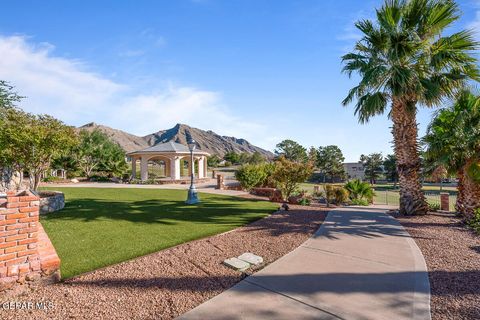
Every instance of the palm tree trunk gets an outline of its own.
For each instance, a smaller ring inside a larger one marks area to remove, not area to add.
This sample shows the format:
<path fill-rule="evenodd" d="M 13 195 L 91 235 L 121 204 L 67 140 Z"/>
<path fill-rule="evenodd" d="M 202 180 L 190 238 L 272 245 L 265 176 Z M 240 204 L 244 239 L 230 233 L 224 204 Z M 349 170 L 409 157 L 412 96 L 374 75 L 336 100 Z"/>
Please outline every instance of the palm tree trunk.
<path fill-rule="evenodd" d="M 463 170 L 463 188 L 462 186 L 463 195 L 462 199 L 463 205 L 460 212 L 463 216 L 466 221 L 470 221 L 474 214 L 476 209 L 480 208 L 480 184 L 473 180 L 467 173 L 467 169 L 472 163 L 472 161 L 468 161 Z"/>
<path fill-rule="evenodd" d="M 415 108 L 409 108 L 405 101 L 398 99 L 394 99 L 392 107 L 391 117 L 393 121 L 393 127 L 392 131 L 394 139 L 394 148 L 397 159 L 397 169 L 399 177 L 400 191 L 400 213 L 406 215 L 419 215 L 426 214 L 428 210 L 428 206 L 423 193 L 419 175 L 421 166 L 418 150 L 416 114 Z"/>

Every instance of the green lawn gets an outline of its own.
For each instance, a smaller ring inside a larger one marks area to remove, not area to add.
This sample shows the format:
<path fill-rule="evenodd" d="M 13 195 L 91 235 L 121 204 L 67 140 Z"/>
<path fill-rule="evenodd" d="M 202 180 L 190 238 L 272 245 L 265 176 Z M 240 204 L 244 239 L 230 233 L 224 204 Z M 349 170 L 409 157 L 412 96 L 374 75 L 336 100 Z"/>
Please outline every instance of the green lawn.
<path fill-rule="evenodd" d="M 63 210 L 42 217 L 41 221 L 60 257 L 62 277 L 67 278 L 102 267 L 154 252 L 189 241 L 231 230 L 272 213 L 277 208 L 276 204 L 263 201 L 249 200 L 235 197 L 206 194 L 199 194 L 202 201 L 199 205 L 189 206 L 185 204 L 186 190 L 135 189 L 71 188 L 54 188 L 55 190 L 64 191 L 66 198 L 66 205 Z"/>

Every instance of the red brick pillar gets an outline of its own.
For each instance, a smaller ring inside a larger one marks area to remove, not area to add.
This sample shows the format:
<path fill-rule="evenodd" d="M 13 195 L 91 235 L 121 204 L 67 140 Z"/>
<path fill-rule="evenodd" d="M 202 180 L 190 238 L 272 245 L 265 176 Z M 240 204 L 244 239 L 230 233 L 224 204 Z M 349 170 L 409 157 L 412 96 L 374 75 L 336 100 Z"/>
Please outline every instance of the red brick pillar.
<path fill-rule="evenodd" d="M 450 210 L 449 199 L 449 193 L 440 193 L 440 200 L 441 204 L 440 206 L 442 211 L 448 211 Z"/>
<path fill-rule="evenodd" d="M 223 175 L 217 174 L 217 185 L 216 189 L 223 190 L 225 186 L 224 185 L 224 179 Z"/>
<path fill-rule="evenodd" d="M 60 262 L 55 251 L 55 258 L 59 261 L 54 265 L 52 261 L 48 261 L 51 267 L 47 270 L 43 270 L 41 265 L 42 261 L 39 251 L 39 228 L 41 228 L 39 220 L 39 197 L 29 191 L 17 192 L 12 191 L 7 193 L 6 197 L 0 198 L 0 292 L 11 288 L 17 283 L 23 284 L 27 280 L 34 280 L 39 278 L 43 275 L 50 275 L 57 273 L 56 278 L 60 277 L 58 271 Z M 41 229 L 42 235 L 47 237 L 48 245 L 52 246 L 43 229 Z"/>

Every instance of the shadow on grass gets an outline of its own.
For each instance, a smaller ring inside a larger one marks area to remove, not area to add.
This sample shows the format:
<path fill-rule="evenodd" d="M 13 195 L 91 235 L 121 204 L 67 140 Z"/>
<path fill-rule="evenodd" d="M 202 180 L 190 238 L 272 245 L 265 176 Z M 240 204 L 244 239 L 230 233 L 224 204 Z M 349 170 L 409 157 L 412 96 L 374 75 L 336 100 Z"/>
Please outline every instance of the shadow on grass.
<path fill-rule="evenodd" d="M 227 224 L 232 223 L 232 217 L 247 221 L 255 220 L 260 218 L 275 211 L 272 207 L 259 205 L 255 204 L 261 200 L 209 196 L 198 205 L 186 205 L 185 201 L 171 200 L 160 200 L 150 199 L 135 201 L 117 201 L 102 199 L 89 198 L 72 200 L 67 202 L 65 208 L 61 211 L 42 218 L 48 221 L 63 220 L 75 220 L 88 222 L 102 219 L 121 220 L 138 223 L 144 223 L 151 224 L 156 223 L 168 225 L 183 221 L 203 223 L 213 223 Z"/>

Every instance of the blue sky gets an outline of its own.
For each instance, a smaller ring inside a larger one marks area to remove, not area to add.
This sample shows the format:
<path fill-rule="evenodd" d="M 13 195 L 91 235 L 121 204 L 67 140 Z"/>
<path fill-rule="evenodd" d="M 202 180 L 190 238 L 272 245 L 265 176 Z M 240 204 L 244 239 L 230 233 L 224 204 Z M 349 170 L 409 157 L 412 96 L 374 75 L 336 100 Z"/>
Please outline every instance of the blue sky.
<path fill-rule="evenodd" d="M 307 147 L 334 144 L 339 145 L 348 161 L 357 161 L 362 153 L 380 152 L 391 153 L 390 122 L 384 117 L 378 117 L 366 125 L 359 125 L 353 114 L 353 107 L 343 108 L 340 102 L 355 82 L 342 74 L 340 56 L 350 48 L 358 36 L 353 27 L 354 21 L 371 16 L 381 1 L 336 0 L 270 1 L 255 0 L 231 1 L 207 0 L 149 1 L 11 1 L 3 4 L 0 19 L 0 79 L 9 80 L 27 98 L 21 106 L 31 112 L 51 114 L 72 125 L 81 125 L 92 121 L 140 135 L 171 127 L 179 122 L 221 134 L 245 138 L 257 145 L 273 150 L 276 143 L 286 138 L 294 139 Z M 464 14 L 456 27 L 480 29 L 480 1 L 464 0 L 458 2 Z M 420 128 L 423 133 L 432 111 L 424 110 L 419 113 Z"/>

